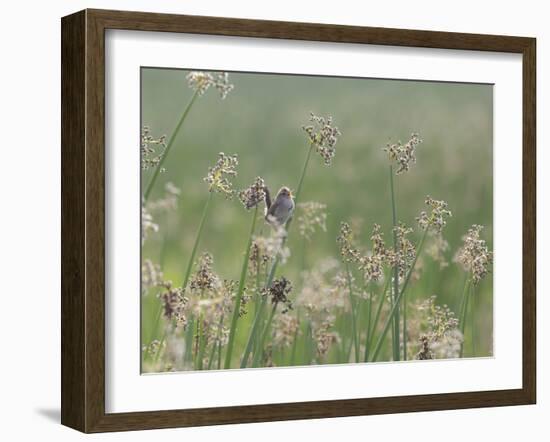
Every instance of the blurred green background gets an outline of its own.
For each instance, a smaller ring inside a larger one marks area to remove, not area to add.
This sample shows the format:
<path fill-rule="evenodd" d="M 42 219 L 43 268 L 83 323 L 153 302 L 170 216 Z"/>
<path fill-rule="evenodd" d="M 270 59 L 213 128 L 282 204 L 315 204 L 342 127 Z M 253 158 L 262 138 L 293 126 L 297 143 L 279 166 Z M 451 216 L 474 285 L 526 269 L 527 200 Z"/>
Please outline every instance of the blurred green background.
<path fill-rule="evenodd" d="M 165 182 L 171 181 L 182 190 L 177 213 L 156 220 L 161 230 L 146 241 L 142 256 L 161 263 L 166 278 L 181 283 L 208 191 L 203 179 L 220 151 L 239 156 L 239 174 L 234 181 L 236 188 L 245 188 L 257 176 L 262 176 L 273 193 L 284 184 L 295 190 L 309 144 L 301 126 L 307 124 L 310 112 L 323 116 L 331 115 L 342 133 L 332 165 L 328 168 L 317 154 L 311 159 L 300 201 L 318 201 L 327 205 L 327 232 L 316 232 L 308 246 L 306 261 L 309 267 L 329 256 L 339 257 L 336 239 L 340 221 L 361 221 L 362 228 L 357 237 L 366 246 L 373 223 L 381 224 L 387 242 L 391 245 L 391 206 L 387 155 L 382 150 L 388 141 L 407 141 L 412 132 L 418 132 L 424 141 L 417 149 L 417 163 L 395 179 L 398 219 L 409 225 L 415 225 L 415 218 L 424 207 L 425 195 L 447 201 L 453 215 L 443 233 L 451 247 L 446 256 L 451 265 L 443 269 L 426 257 L 423 277 L 411 287 L 409 299 L 422 299 L 435 294 L 439 304 L 447 304 L 457 313 L 464 277 L 462 269 L 452 261 L 463 235 L 472 224 L 484 224 L 483 237 L 492 251 L 492 214 L 493 186 L 492 151 L 493 97 L 491 85 L 240 73 L 229 73 L 235 88 L 223 101 L 213 87 L 196 101 L 164 165 L 166 171 L 160 175 L 150 199 L 162 196 Z M 216 194 L 198 252 L 207 250 L 213 254 L 215 270 L 224 278 L 238 279 L 251 216 L 237 200 L 229 201 Z M 193 92 L 187 85 L 185 70 L 142 68 L 142 124 L 151 127 L 151 136 L 170 135 Z M 490 274 L 477 289 L 476 342 L 478 355 L 492 355 L 492 278 Z M 278 270 L 293 281 L 299 281 L 302 258 L 301 240 L 294 225 L 287 241 L 293 256 Z M 143 305 L 143 332 L 156 312 L 156 306 Z M 142 186 L 149 181 L 151 172 L 142 173 Z M 416 230 L 412 238 L 417 241 L 420 234 Z"/>

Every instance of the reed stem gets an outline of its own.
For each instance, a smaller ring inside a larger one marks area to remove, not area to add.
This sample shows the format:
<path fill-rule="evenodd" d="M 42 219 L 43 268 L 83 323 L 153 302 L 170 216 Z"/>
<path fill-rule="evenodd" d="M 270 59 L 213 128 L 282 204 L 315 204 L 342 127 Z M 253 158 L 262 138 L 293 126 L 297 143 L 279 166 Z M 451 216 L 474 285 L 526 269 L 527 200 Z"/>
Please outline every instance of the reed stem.
<path fill-rule="evenodd" d="M 396 301 L 399 293 L 399 267 L 396 262 L 394 269 L 393 281 L 392 298 L 393 307 L 395 310 L 393 317 L 392 342 L 393 359 L 397 362 L 400 358 L 399 353 L 399 339 L 400 329 L 399 331 L 400 320 L 399 303 Z M 390 163 L 389 169 L 390 177 L 390 187 L 392 210 L 393 239 L 394 253 L 398 254 L 397 234 L 396 230 L 397 224 L 397 216 L 395 199 L 394 180 L 393 167 Z"/>
<path fill-rule="evenodd" d="M 395 303 L 393 303 L 392 308 L 387 319 L 380 336 L 375 347 L 374 354 L 373 352 L 372 362 L 375 362 L 378 356 L 382 346 L 384 339 L 393 320 L 396 310 L 396 308 L 401 300 L 406 290 L 417 261 L 420 254 L 422 250 L 427 233 L 427 228 L 423 234 L 418 246 L 416 255 L 408 272 L 400 292 L 397 298 Z"/>
<path fill-rule="evenodd" d="M 245 251 L 244 258 L 239 283 L 237 295 L 235 301 L 231 323 L 226 353 L 225 357 L 224 368 L 226 369 L 230 368 L 231 361 L 238 319 L 239 317 L 241 301 L 244 289 L 249 259 L 251 245 L 256 225 L 258 210 L 258 206 L 256 206 L 253 215 L 247 245 Z"/>
<path fill-rule="evenodd" d="M 355 358 L 355 362 L 359 362 L 360 358 L 359 353 L 359 345 L 357 333 L 356 314 L 356 310 L 355 303 L 353 297 L 353 286 L 352 277 L 348 262 L 346 262 L 346 268 L 348 287 L 349 296 L 351 313 L 352 337 Z"/>
<path fill-rule="evenodd" d="M 184 122 L 198 95 L 198 91 L 195 91 L 193 95 L 184 110 L 171 136 L 161 157 L 159 162 L 156 167 L 143 195 L 143 204 L 147 201 L 150 195 L 159 174 L 162 169 L 164 162 L 174 143 L 178 133 Z"/>

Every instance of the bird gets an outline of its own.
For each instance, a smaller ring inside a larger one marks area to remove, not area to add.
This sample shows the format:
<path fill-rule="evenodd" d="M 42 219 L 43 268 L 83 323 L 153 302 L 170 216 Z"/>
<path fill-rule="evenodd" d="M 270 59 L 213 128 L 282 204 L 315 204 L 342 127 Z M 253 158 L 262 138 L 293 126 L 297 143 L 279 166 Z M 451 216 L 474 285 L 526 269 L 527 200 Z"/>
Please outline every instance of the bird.
<path fill-rule="evenodd" d="M 284 186 L 279 190 L 273 202 L 272 202 L 269 190 L 266 185 L 264 188 L 265 194 L 265 205 L 266 203 L 265 220 L 274 227 L 279 227 L 284 225 L 291 217 L 295 208 L 295 204 L 291 190 L 288 187 Z"/>

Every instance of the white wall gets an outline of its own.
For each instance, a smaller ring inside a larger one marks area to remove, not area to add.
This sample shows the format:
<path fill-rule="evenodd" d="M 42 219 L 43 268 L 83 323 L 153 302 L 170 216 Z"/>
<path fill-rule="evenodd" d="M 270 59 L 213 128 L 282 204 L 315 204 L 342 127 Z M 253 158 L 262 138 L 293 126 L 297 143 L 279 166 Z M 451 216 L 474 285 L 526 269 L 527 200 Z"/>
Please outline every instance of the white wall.
<path fill-rule="evenodd" d="M 463 441 L 467 438 L 498 440 L 549 440 L 550 388 L 545 374 L 549 369 L 549 326 L 543 315 L 550 305 L 546 295 L 550 282 L 542 270 L 548 262 L 549 235 L 542 227 L 548 222 L 549 206 L 542 200 L 550 179 L 541 172 L 550 155 L 541 147 L 550 145 L 550 129 L 545 125 L 550 119 L 550 84 L 543 80 L 550 78 L 550 29 L 543 1 L 487 2 L 465 0 L 454 2 L 408 0 L 377 2 L 343 0 L 327 2 L 278 0 L 269 2 L 239 0 L 139 1 L 87 0 L 35 2 L 18 0 L 2 4 L 2 63 L 0 87 L 1 137 L 0 189 L 2 197 L 0 255 L 1 283 L 0 322 L 2 342 L 0 369 L 1 436 L 3 440 L 21 440 L 36 437 L 62 441 L 84 439 L 82 435 L 59 425 L 60 367 L 59 330 L 60 282 L 60 136 L 60 17 L 86 7 L 348 24 L 359 25 L 534 36 L 538 38 L 539 254 L 539 389 L 539 404 L 535 406 L 306 421 L 142 432 L 93 436 L 97 440 L 183 440 L 247 440 L 257 438 L 263 441 L 306 438 L 310 440 L 332 441 L 338 438 L 430 440 Z"/>

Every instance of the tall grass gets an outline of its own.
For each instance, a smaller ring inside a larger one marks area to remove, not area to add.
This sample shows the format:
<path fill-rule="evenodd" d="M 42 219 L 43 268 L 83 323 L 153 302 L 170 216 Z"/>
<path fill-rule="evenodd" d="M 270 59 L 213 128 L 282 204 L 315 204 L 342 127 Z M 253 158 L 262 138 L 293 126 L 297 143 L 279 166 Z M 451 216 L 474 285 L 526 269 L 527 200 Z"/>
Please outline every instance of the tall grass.
<path fill-rule="evenodd" d="M 195 72 L 187 76 L 192 92 L 164 149 L 149 161 L 152 167 L 142 173 L 149 178 L 143 196 L 144 209 L 151 213 L 142 258 L 163 264 L 153 275 L 150 267 L 143 275 L 143 371 L 149 372 L 327 364 L 430 359 L 486 355 L 492 348 L 479 319 L 490 312 L 489 296 L 480 297 L 492 289 L 487 275 L 492 257 L 476 223 L 491 223 L 485 212 L 466 206 L 461 184 L 453 184 L 459 191 L 445 193 L 456 215 L 447 227 L 450 215 L 445 202 L 426 197 L 427 210 L 415 216 L 422 205 L 420 194 L 447 190 L 446 182 L 419 184 L 424 173 L 436 174 L 439 164 L 424 154 L 415 166 L 419 135 L 413 134 L 407 143 L 388 143 L 385 156 L 370 138 L 378 136 L 339 107 L 333 112 L 338 122 L 348 115 L 336 156 L 336 142 L 342 135 L 330 119 L 312 115 L 308 126 L 303 127 L 308 140 L 307 149 L 295 148 L 301 143 L 287 135 L 288 127 L 275 125 L 271 133 L 264 128 L 256 152 L 238 148 L 254 131 L 251 124 L 239 127 L 238 134 L 222 122 L 232 117 L 206 89 L 215 88 L 227 95 L 229 84 L 225 74 Z M 268 182 L 286 186 L 294 181 L 300 164 L 293 197 L 296 211 L 279 229 L 263 221 L 260 214 L 266 204 L 262 179 L 252 194 L 234 191 L 240 176 L 267 175 Z M 219 154 L 218 162 L 207 172 L 208 198 L 199 204 L 195 168 L 203 168 L 199 145 L 206 132 L 219 151 L 231 141 L 240 158 Z M 165 205 L 151 198 L 157 185 L 169 179 L 184 184 L 177 205 Z M 187 120 L 187 155 L 174 148 L 176 137 Z M 237 194 L 251 213 L 245 217 L 231 200 Z M 188 119 L 191 108 L 209 121 L 209 128 L 201 127 L 201 118 Z M 306 227 L 308 206 L 323 211 L 323 217 L 315 213 Z M 240 89 L 227 101 L 230 111 L 239 102 Z M 205 265 L 196 255 L 207 252 L 214 258 Z M 348 228 L 337 240 L 336 227 L 343 222 Z M 361 223 L 376 223 L 369 237 Z M 215 202 L 214 192 L 227 196 L 228 202 Z M 275 138 L 281 150 L 264 149 Z M 356 176 L 369 180 L 369 186 L 357 186 Z M 206 112 L 194 104 L 203 94 Z M 458 305 L 456 317 L 443 304 Z M 350 101 L 349 106 L 369 106 L 368 102 Z M 438 237 L 448 240 L 447 248 L 439 248 Z M 473 223 L 462 244 L 459 236 Z M 163 243 L 158 243 L 156 230 L 162 231 Z M 321 167 L 312 160 L 320 157 L 326 167 Z M 404 131 L 396 121 L 390 130 Z M 353 150 L 356 145 L 366 146 L 367 150 Z M 242 118 L 257 121 L 251 113 Z M 366 157 L 380 165 L 371 167 Z M 337 259 L 338 243 L 342 260 Z M 386 247 L 384 232 L 390 239 Z"/>

